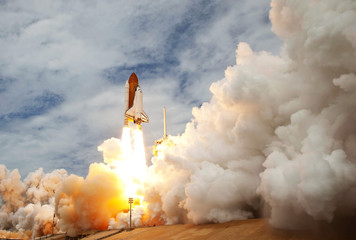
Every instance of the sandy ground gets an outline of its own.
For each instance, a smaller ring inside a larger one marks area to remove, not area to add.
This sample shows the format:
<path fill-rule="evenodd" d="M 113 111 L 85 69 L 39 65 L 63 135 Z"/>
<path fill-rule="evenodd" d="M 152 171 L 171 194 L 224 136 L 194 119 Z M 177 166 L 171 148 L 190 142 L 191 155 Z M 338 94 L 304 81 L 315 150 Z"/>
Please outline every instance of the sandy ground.
<path fill-rule="evenodd" d="M 101 231 L 84 238 L 86 240 L 96 240 L 100 239 L 111 240 L 153 240 L 186 240 L 190 239 L 197 240 L 267 240 L 321 240 L 333 239 L 341 240 L 356 239 L 356 225 L 353 221 L 350 227 L 344 221 L 337 225 L 321 224 L 308 231 L 291 231 L 274 229 L 270 227 L 267 219 L 251 219 L 247 220 L 234 221 L 220 224 L 213 224 L 195 225 L 189 224 L 181 225 L 161 226 L 137 228 L 131 231 L 124 231 L 120 232 L 117 230 L 105 231 Z"/>

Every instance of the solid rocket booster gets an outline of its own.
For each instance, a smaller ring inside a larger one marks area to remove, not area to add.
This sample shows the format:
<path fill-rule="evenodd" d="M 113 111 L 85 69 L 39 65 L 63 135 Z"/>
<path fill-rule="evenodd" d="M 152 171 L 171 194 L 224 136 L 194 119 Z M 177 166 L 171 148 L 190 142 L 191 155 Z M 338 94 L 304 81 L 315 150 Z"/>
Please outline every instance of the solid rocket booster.
<path fill-rule="evenodd" d="M 124 122 L 124 126 L 129 126 L 129 121 L 131 121 L 138 125 L 139 128 L 141 128 L 141 123 L 144 122 L 149 122 L 149 118 L 143 110 L 143 100 L 142 91 L 139 85 L 138 84 L 138 79 L 135 73 L 132 73 L 128 81 L 126 82 L 125 87 L 125 107 Z"/>

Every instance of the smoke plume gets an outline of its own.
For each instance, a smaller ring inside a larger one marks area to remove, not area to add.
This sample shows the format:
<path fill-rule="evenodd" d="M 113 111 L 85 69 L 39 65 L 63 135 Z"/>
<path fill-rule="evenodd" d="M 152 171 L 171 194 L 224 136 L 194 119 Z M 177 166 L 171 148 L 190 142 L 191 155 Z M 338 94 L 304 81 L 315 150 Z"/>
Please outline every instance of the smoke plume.
<path fill-rule="evenodd" d="M 8 230 L 8 232 L 4 231 L 0 233 L 5 237 L 12 237 L 29 238 L 52 233 L 53 216 L 54 212 L 54 196 L 56 191 L 61 185 L 64 180 L 67 176 L 67 172 L 63 169 L 54 171 L 45 175 L 41 168 L 27 176 L 23 182 L 21 182 L 21 177 L 17 169 L 10 171 L 3 165 L 0 165 L 0 191 L 2 202 L 0 216 L 0 228 L 4 230 Z M 54 231 L 57 232 L 58 228 L 54 225 Z"/>
<path fill-rule="evenodd" d="M 239 43 L 236 53 L 236 65 L 228 67 L 225 72 L 225 78 L 211 85 L 212 99 L 198 108 L 193 109 L 194 118 L 186 127 L 184 135 L 171 138 L 175 146 L 161 146 L 161 154 L 154 158 L 149 171 L 149 182 L 145 189 L 146 200 L 151 203 L 152 211 L 161 215 L 168 223 L 189 222 L 197 223 L 218 222 L 255 217 L 265 203 L 271 207 L 270 221 L 273 226 L 281 228 L 295 228 L 306 227 L 316 220 L 332 221 L 336 215 L 355 215 L 356 179 L 356 75 L 356 32 L 353 26 L 356 19 L 356 4 L 351 1 L 275 1 L 271 3 L 270 17 L 273 25 L 272 30 L 285 42 L 280 56 L 273 56 L 266 52 L 254 53 L 247 43 Z"/>

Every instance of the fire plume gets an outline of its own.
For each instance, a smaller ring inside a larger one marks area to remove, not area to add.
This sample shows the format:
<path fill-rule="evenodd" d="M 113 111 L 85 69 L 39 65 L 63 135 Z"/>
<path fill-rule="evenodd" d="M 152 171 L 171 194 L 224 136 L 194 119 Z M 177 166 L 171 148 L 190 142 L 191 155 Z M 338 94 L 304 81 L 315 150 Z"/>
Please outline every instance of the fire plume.
<path fill-rule="evenodd" d="M 123 180 L 125 184 L 125 193 L 126 197 L 137 197 L 136 194 L 140 186 L 144 183 L 147 169 L 143 140 L 143 135 L 142 131 L 138 129 L 134 130 L 124 126 L 122 135 L 121 144 L 122 153 L 121 157 L 116 159 L 111 162 L 116 172 Z"/>

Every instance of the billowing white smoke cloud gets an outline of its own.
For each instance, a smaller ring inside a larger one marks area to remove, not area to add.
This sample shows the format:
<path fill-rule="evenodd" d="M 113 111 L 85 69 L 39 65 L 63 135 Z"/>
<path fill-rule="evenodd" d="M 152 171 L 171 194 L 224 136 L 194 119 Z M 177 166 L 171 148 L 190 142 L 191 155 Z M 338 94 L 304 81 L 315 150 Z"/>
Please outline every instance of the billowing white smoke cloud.
<path fill-rule="evenodd" d="M 24 192 L 26 187 L 25 186 L 21 181 L 21 177 L 17 169 L 14 170 L 10 172 L 7 169 L 4 165 L 0 165 L 0 188 L 1 198 L 4 203 L 2 206 L 2 211 L 6 213 L 12 212 L 17 210 L 18 208 L 23 206 L 24 205 L 24 201 L 23 192 Z"/>
<path fill-rule="evenodd" d="M 256 191 L 260 183 L 259 173 L 263 171 L 262 164 L 265 158 L 262 149 L 273 140 L 273 128 L 264 118 L 265 113 L 261 112 L 261 108 L 255 100 L 258 95 L 259 88 L 266 84 L 261 78 L 259 82 L 253 83 L 245 80 L 251 70 L 263 72 L 266 68 L 263 59 L 274 58 L 265 53 L 261 54 L 261 59 L 254 55 L 247 44 L 240 44 L 238 51 L 240 65 L 229 68 L 226 72 L 227 78 L 212 85 L 211 90 L 214 95 L 210 103 L 204 103 L 201 108 L 193 109 L 194 120 L 187 125 L 185 132 L 182 136 L 171 138 L 175 145 L 161 149 L 164 154 L 153 159 L 153 164 L 150 168 L 150 179 L 146 187 L 147 192 L 145 196 L 149 202 L 162 201 L 161 208 L 154 209 L 162 212 L 168 223 L 176 223 L 182 221 L 191 221 L 195 223 L 214 222 L 223 222 L 235 219 L 245 219 L 253 216 L 253 211 L 258 209 L 260 203 Z M 239 70 L 241 67 L 240 80 L 235 79 Z M 252 62 L 254 57 L 254 65 L 248 66 L 248 62 Z"/>
<path fill-rule="evenodd" d="M 116 217 L 117 218 L 111 218 L 109 221 L 109 225 L 108 229 L 128 229 L 130 226 L 130 213 L 119 212 Z M 142 218 L 144 214 L 144 209 L 140 206 L 134 206 L 132 210 L 131 223 L 131 227 L 133 228 L 142 226 Z"/>
<path fill-rule="evenodd" d="M 36 172 L 30 173 L 28 177 L 24 181 L 27 186 L 26 195 L 27 201 L 34 203 L 50 203 L 53 199 L 56 190 L 59 189 L 62 184 L 63 180 L 67 177 L 67 172 L 63 169 L 58 170 L 54 170 L 52 173 L 46 174 L 43 173 L 43 169 L 39 168 Z"/>
<path fill-rule="evenodd" d="M 4 165 L 0 165 L 0 193 L 2 201 L 0 216 L 0 228 L 11 231 L 21 232 L 23 234 L 18 237 L 29 237 L 40 236 L 44 234 L 48 234 L 52 232 L 52 226 L 54 210 L 54 198 L 55 192 L 61 185 L 63 181 L 67 176 L 67 172 L 63 169 L 57 170 L 47 174 L 43 174 L 43 169 L 39 169 L 34 172 L 29 174 L 27 178 L 21 183 L 21 177 L 17 169 L 11 171 L 7 170 Z"/>
<path fill-rule="evenodd" d="M 356 21 L 356 4 L 352 1 L 290 1 L 276 0 L 271 2 L 272 8 L 270 14 L 274 32 L 285 41 L 281 58 L 265 52 L 254 53 L 247 43 L 240 43 L 237 50 L 236 65 L 226 68 L 225 78 L 212 84 L 210 89 L 213 94 L 211 101 L 193 109 L 194 120 L 186 126 L 185 132 L 182 136 L 170 138 L 176 144 L 172 147 L 161 146 L 160 154 L 153 159 L 145 194 L 146 200 L 151 203 L 150 212 L 160 214 L 169 223 L 188 221 L 196 223 L 211 222 L 221 222 L 252 217 L 254 212 L 261 207 L 261 200 L 271 207 L 271 222 L 274 227 L 295 228 L 303 227 L 314 220 L 332 221 L 335 215 L 356 214 L 354 201 L 356 196 L 356 29 L 353 25 Z"/>
<path fill-rule="evenodd" d="M 356 145 L 356 91 L 356 67 L 354 63 L 356 59 L 356 29 L 352 26 L 356 19 L 356 4 L 351 1 L 312 2 L 304 1 L 291 4 L 281 1 L 276 1 L 272 3 L 271 19 L 276 33 L 286 42 L 285 51 L 290 60 L 285 76 L 292 80 L 297 94 L 284 103 L 284 108 L 294 110 L 290 113 L 289 122 L 275 128 L 276 139 L 264 150 L 267 158 L 263 165 L 266 169 L 261 175 L 262 182 L 258 191 L 272 207 L 272 224 L 277 226 L 291 228 L 296 223 L 292 220 L 297 220 L 301 223 L 308 223 L 307 219 L 326 220 L 331 221 L 335 215 L 340 212 L 354 215 L 356 209 L 354 204 L 356 185 L 356 157 L 355 153 Z M 291 15 L 295 18 L 287 22 L 282 20 Z"/>

